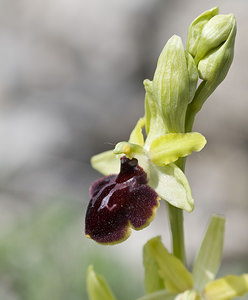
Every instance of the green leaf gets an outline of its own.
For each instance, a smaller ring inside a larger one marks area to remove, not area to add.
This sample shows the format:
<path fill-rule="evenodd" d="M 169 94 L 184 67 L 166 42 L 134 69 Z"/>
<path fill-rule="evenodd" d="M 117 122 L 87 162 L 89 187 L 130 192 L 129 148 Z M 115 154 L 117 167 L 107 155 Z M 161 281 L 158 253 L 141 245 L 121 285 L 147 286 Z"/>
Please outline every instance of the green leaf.
<path fill-rule="evenodd" d="M 209 283 L 204 289 L 204 293 L 206 300 L 227 300 L 242 296 L 246 293 L 248 292 L 248 274 L 244 274 L 240 276 L 229 275 Z"/>
<path fill-rule="evenodd" d="M 130 143 L 135 144 L 142 146 L 144 145 L 144 139 L 143 135 L 142 130 L 145 125 L 145 118 L 140 118 L 137 123 L 135 127 L 131 133 L 129 140 Z"/>
<path fill-rule="evenodd" d="M 165 290 L 160 290 L 162 291 L 158 291 L 148 295 L 142 297 L 137 299 L 138 300 L 175 300 L 175 298 L 177 294 L 169 292 Z"/>
<path fill-rule="evenodd" d="M 204 147 L 206 143 L 206 139 L 199 133 L 169 133 L 154 140 L 150 147 L 150 157 L 154 164 L 161 166 L 166 165 L 177 160 L 180 157 L 184 157 L 190 155 L 194 151 L 200 151 Z"/>
<path fill-rule="evenodd" d="M 150 162 L 149 170 L 150 168 L 149 179 L 148 184 L 157 192 L 160 197 L 168 202 L 172 205 L 190 212 L 194 209 L 194 202 L 193 200 L 190 186 L 186 177 L 179 167 L 172 163 L 168 165 L 164 166 L 157 166 L 151 163 Z"/>
<path fill-rule="evenodd" d="M 87 289 L 88 295 L 90 300 L 116 300 L 106 281 L 102 276 L 95 273 L 93 269 L 93 266 L 89 266 L 87 273 Z"/>
<path fill-rule="evenodd" d="M 96 155 L 91 158 L 91 163 L 92 167 L 101 173 L 105 175 L 118 174 L 120 170 L 120 158 L 113 153 L 113 150 L 109 150 Z"/>
<path fill-rule="evenodd" d="M 166 288 L 170 292 L 175 293 L 179 293 L 189 289 L 192 289 L 193 285 L 193 281 L 190 272 L 188 271 L 180 260 L 168 252 L 166 248 L 162 244 L 160 237 L 156 237 L 146 242 L 146 248 L 149 253 L 155 260 L 159 268 L 159 275 L 163 278 Z"/>
<path fill-rule="evenodd" d="M 203 240 L 199 251 L 193 266 L 193 272 L 192 272 L 194 280 L 194 286 L 196 290 L 202 291 L 205 285 L 214 279 L 219 268 L 221 260 L 222 255 L 224 235 L 225 223 L 225 219 L 220 216 L 213 216 L 207 230 Z"/>
<path fill-rule="evenodd" d="M 149 251 L 147 248 L 147 244 L 145 244 L 143 248 L 143 263 L 145 271 L 144 282 L 145 290 L 146 294 L 148 294 L 161 290 L 165 288 L 164 282 L 160 275 L 159 274 L 159 268 L 157 263 L 155 259 L 151 256 Z M 153 298 L 156 299 L 158 298 Z"/>

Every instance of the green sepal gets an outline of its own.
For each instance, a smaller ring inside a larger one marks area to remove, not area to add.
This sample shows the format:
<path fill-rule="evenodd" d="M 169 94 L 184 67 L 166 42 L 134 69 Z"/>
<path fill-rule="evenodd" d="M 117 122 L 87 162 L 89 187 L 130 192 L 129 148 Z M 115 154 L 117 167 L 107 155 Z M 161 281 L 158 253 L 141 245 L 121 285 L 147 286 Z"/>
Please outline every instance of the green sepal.
<path fill-rule="evenodd" d="M 197 51 L 198 45 L 202 30 L 206 24 L 207 24 L 210 19 L 219 13 L 219 7 L 215 7 L 203 13 L 194 20 L 189 27 L 187 37 L 187 49 L 191 54 L 193 57 L 195 56 Z"/>
<path fill-rule="evenodd" d="M 171 293 L 171 292 L 164 290 L 160 290 L 162 291 L 158 291 L 147 295 L 137 299 L 138 300 L 175 300 L 177 294 L 175 293 Z"/>
<path fill-rule="evenodd" d="M 148 294 L 153 293 L 157 291 L 165 289 L 165 287 L 164 282 L 159 273 L 159 268 L 157 263 L 153 256 L 151 255 L 150 254 L 147 244 L 145 244 L 143 248 L 143 255 L 144 275 L 144 281 L 145 293 Z M 153 298 L 156 299 L 158 298 Z"/>
<path fill-rule="evenodd" d="M 159 269 L 159 273 L 161 277 L 164 281 L 166 288 L 169 292 L 176 293 L 184 292 L 185 290 L 192 289 L 193 285 L 193 280 L 191 275 L 189 271 L 188 271 L 180 260 L 171 254 L 167 250 L 162 243 L 160 237 L 156 237 L 149 240 L 146 244 L 146 248 L 149 253 L 155 260 L 157 264 Z"/>
<path fill-rule="evenodd" d="M 209 283 L 205 288 L 204 291 L 204 295 L 206 300 L 227 300 L 242 296 L 247 293 L 248 293 L 248 274 L 244 274 L 240 276 L 229 275 Z"/>
<path fill-rule="evenodd" d="M 150 157 L 154 164 L 161 166 L 166 165 L 177 160 L 180 157 L 184 157 L 190 155 L 194 151 L 199 151 L 206 145 L 206 140 L 202 134 L 198 133 L 170 133 L 156 139 L 151 143 L 150 150 Z"/>
<path fill-rule="evenodd" d="M 90 300 L 116 300 L 116 299 L 108 285 L 105 279 L 100 275 L 95 273 L 92 265 L 88 267 L 87 276 L 87 292 Z"/>
<path fill-rule="evenodd" d="M 222 216 L 212 216 L 211 220 L 203 240 L 195 261 L 193 267 L 192 273 L 194 280 L 194 288 L 197 290 L 202 291 L 206 284 L 215 279 L 215 277 L 219 268 L 222 256 L 223 244 L 224 240 L 225 220 Z"/>
<path fill-rule="evenodd" d="M 137 123 L 135 127 L 131 133 L 130 136 L 129 141 L 130 143 L 135 144 L 142 146 L 144 145 L 144 137 L 142 131 L 142 130 L 145 125 L 145 118 L 140 118 Z"/>
<path fill-rule="evenodd" d="M 120 170 L 120 157 L 114 154 L 113 151 L 114 150 L 109 150 L 96 155 L 91 158 L 91 164 L 94 169 L 98 171 L 104 175 L 118 174 Z"/>
<path fill-rule="evenodd" d="M 190 212 L 194 209 L 194 201 L 192 197 L 191 189 L 188 181 L 185 175 L 178 166 L 172 163 L 168 165 L 164 166 L 157 166 L 151 163 L 150 162 L 150 166 L 149 179 L 148 184 L 157 192 L 160 197 L 168 202 L 172 205 Z"/>

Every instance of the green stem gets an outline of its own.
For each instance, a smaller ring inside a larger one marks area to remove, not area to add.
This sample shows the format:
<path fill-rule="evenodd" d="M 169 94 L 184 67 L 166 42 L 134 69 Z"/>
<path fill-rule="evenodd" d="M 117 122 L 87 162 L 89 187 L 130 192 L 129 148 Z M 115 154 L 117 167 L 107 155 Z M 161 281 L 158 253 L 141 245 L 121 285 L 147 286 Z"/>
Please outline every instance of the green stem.
<path fill-rule="evenodd" d="M 186 265 L 186 257 L 185 250 L 184 237 L 183 216 L 183 210 L 173 206 L 168 203 L 169 218 L 170 222 L 172 239 L 173 249 L 173 254 L 178 258 Z"/>
<path fill-rule="evenodd" d="M 168 203 L 168 210 L 170 223 L 171 231 L 172 242 L 173 250 L 173 254 L 178 258 L 186 265 L 186 256 L 185 247 L 184 236 L 183 215 L 183 210 L 179 208 L 173 206 Z M 184 172 L 186 159 L 182 158 L 177 161 L 177 164 L 181 169 Z"/>

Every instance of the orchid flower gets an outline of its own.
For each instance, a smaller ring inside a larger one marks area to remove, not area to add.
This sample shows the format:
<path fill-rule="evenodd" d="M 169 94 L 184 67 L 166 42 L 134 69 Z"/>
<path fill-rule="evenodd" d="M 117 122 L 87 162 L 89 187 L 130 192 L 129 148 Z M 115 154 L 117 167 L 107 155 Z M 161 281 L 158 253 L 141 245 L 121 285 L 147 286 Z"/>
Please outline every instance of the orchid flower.
<path fill-rule="evenodd" d="M 94 156 L 91 161 L 93 167 L 105 175 L 91 186 L 90 193 L 91 198 L 86 215 L 86 224 L 85 231 L 87 236 L 100 243 L 111 244 L 122 242 L 130 235 L 130 227 L 137 230 L 146 227 L 153 219 L 159 204 L 158 199 L 164 199 L 174 206 L 190 212 L 194 206 L 191 190 L 187 179 L 184 173 L 176 164 L 179 158 L 185 157 L 195 151 L 200 151 L 206 143 L 205 137 L 198 133 L 184 133 L 184 126 L 187 107 L 193 97 L 198 77 L 196 67 L 192 58 L 184 49 L 180 38 L 174 35 L 166 45 L 159 58 L 153 81 L 145 80 L 144 84 L 146 89 L 145 106 L 145 117 L 140 119 L 131 134 L 128 142 L 119 142 L 113 151 L 108 151 Z M 145 126 L 147 136 L 145 140 L 142 131 Z"/>

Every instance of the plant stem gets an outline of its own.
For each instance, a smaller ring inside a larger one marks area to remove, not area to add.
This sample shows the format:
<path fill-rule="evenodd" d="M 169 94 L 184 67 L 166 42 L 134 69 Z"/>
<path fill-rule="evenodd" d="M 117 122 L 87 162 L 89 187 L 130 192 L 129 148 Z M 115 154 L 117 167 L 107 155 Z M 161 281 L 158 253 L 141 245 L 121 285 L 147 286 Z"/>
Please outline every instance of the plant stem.
<path fill-rule="evenodd" d="M 173 206 L 168 203 L 169 221 L 170 219 L 171 232 L 173 248 L 173 254 L 178 258 L 186 265 L 186 259 L 185 248 L 184 237 L 183 216 L 183 210 Z"/>
<path fill-rule="evenodd" d="M 173 254 L 178 258 L 186 265 L 186 256 L 184 238 L 183 214 L 183 210 L 179 208 L 173 206 L 168 203 L 168 209 L 170 224 L 173 249 Z M 186 160 L 185 158 L 181 158 L 176 163 L 181 170 L 184 171 L 185 167 Z"/>

